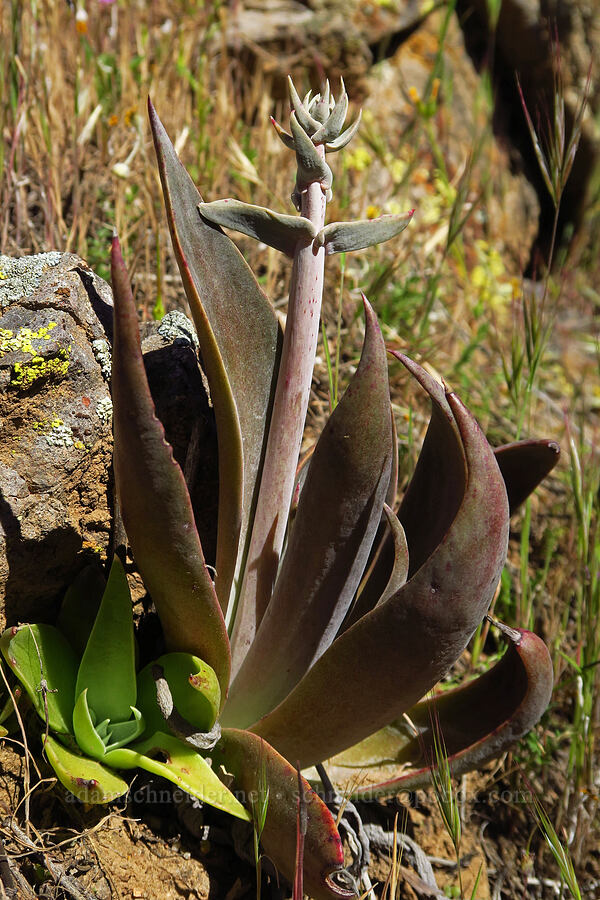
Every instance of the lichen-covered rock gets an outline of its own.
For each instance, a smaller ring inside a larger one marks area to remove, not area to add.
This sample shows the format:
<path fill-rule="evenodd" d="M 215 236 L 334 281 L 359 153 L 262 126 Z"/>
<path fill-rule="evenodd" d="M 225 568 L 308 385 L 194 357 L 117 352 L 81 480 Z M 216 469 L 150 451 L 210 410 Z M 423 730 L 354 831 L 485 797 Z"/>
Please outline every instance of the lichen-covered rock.
<path fill-rule="evenodd" d="M 110 395 L 112 316 L 112 294 L 108 285 L 94 274 L 83 260 L 72 254 L 50 253 L 16 259 L 0 256 L 0 540 L 0 628 L 18 621 L 52 619 L 63 593 L 79 570 L 90 560 L 104 561 L 110 549 L 114 518 L 112 471 L 112 406 Z M 216 441 L 214 421 L 198 364 L 197 343 L 193 326 L 182 312 L 169 313 L 162 322 L 145 325 L 143 350 L 156 405 L 176 458 L 187 474 L 201 534 L 210 562 L 217 497 Z"/>
<path fill-rule="evenodd" d="M 84 261 L 72 254 L 51 253 L 17 259 L 0 257 L 0 417 L 2 432 L 0 447 L 0 624 L 46 615 L 51 604 L 87 559 L 105 556 L 110 537 L 111 507 L 109 476 L 112 447 L 110 390 L 92 344 L 106 341 L 106 328 L 110 328 L 112 299 L 109 287 L 91 272 Z"/>

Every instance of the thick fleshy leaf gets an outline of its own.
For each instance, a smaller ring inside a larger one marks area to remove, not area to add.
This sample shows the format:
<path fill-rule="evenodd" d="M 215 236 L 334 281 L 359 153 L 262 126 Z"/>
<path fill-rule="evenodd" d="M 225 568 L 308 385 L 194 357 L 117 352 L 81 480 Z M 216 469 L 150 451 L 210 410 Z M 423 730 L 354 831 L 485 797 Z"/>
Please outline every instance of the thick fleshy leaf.
<path fill-rule="evenodd" d="M 221 765 L 234 776 L 234 790 L 241 792 L 249 804 L 269 790 L 266 819 L 261 839 L 264 852 L 287 879 L 293 882 L 296 844 L 296 816 L 298 783 L 296 770 L 264 741 L 249 732 L 235 729 L 224 729 L 220 740 L 212 754 L 214 767 Z M 315 900 L 334 900 L 338 898 L 354 898 L 356 894 L 345 878 L 342 846 L 331 812 L 304 780 L 307 814 L 307 830 L 305 838 L 304 866 L 304 884 L 306 893 Z"/>
<path fill-rule="evenodd" d="M 335 152 L 344 148 L 355 135 L 358 130 L 361 120 L 362 114 L 362 110 L 360 110 L 356 120 L 336 138 L 325 145 L 328 152 Z"/>
<path fill-rule="evenodd" d="M 338 222 L 327 225 L 320 231 L 315 240 L 319 246 L 324 246 L 327 254 L 360 250 L 389 240 L 395 237 L 403 231 L 411 221 L 414 209 L 403 215 L 384 215 L 374 219 L 349 222 Z"/>
<path fill-rule="evenodd" d="M 291 103 L 293 107 L 297 120 L 303 129 L 308 135 L 312 135 L 321 127 L 321 123 L 310 115 L 308 111 L 309 98 L 308 94 L 305 102 L 301 101 L 292 80 L 288 75 L 288 89 Z"/>
<path fill-rule="evenodd" d="M 408 551 L 405 535 L 400 536 L 397 526 L 401 529 L 396 516 L 390 530 L 389 514 L 395 507 L 398 485 L 398 444 L 397 431 L 394 416 L 392 415 L 393 454 L 392 459 L 392 469 L 383 513 L 371 552 L 370 559 L 357 593 L 357 600 L 349 612 L 340 630 L 345 630 L 351 624 L 375 606 L 381 599 L 387 588 L 396 582 L 396 587 L 400 587 L 398 554 L 406 554 L 406 563 L 408 567 Z M 403 584 L 407 577 L 402 576 Z M 393 564 L 398 560 L 397 567 Z"/>
<path fill-rule="evenodd" d="M 65 593 L 56 623 L 61 632 L 66 636 L 75 651 L 81 656 L 84 651 L 96 617 L 106 585 L 106 580 L 98 566 L 89 564 L 76 577 Z"/>
<path fill-rule="evenodd" d="M 250 821 L 250 815 L 240 802 L 218 777 L 215 770 L 211 766 L 194 748 L 175 737 L 158 731 L 151 737 L 133 746 L 112 751 L 105 756 L 104 762 L 114 768 L 126 769 L 141 768 L 167 779 L 189 794 L 214 807 L 245 821 Z"/>
<path fill-rule="evenodd" d="M 201 203 L 198 208 L 203 219 L 214 224 L 235 230 L 260 241 L 284 253 L 289 257 L 293 257 L 299 242 L 310 243 L 316 235 L 316 228 L 310 220 L 302 216 L 278 214 L 267 208 L 244 203 L 233 199 L 226 199 L 208 203 Z"/>
<path fill-rule="evenodd" d="M 278 136 L 286 148 L 293 150 L 295 150 L 295 145 L 293 137 L 281 127 L 277 121 L 271 115 L 270 120 Z"/>
<path fill-rule="evenodd" d="M 435 759 L 433 739 L 435 731 L 442 734 L 452 773 L 456 777 L 480 767 L 505 751 L 532 728 L 544 712 L 550 700 L 553 684 L 552 664 L 545 644 L 532 632 L 501 627 L 509 643 L 506 653 L 489 671 L 462 687 L 440 693 L 408 710 L 407 715 L 418 735 L 401 719 L 331 760 L 327 771 L 342 791 L 346 785 L 356 798 L 366 799 L 397 794 L 402 790 L 412 790 L 430 783 L 430 766 Z M 360 786 L 356 787 L 357 768 L 361 771 Z"/>
<path fill-rule="evenodd" d="M 117 239 L 113 238 L 112 273 L 115 319 L 112 373 L 115 481 L 125 526 L 137 564 L 157 609 L 169 649 L 194 653 L 207 661 L 217 673 L 224 697 L 228 686 L 230 666 L 229 642 L 223 617 L 209 572 L 205 564 L 184 477 L 165 438 L 163 426 L 157 418 L 147 382 L 141 350 L 136 310 Z"/>
<path fill-rule="evenodd" d="M 328 143 L 339 137 L 345 120 L 348 108 L 348 99 L 342 80 L 340 95 L 332 111 L 322 126 L 311 136 L 314 143 Z"/>
<path fill-rule="evenodd" d="M 312 182 L 319 182 L 325 190 L 331 188 L 333 180 L 331 169 L 325 161 L 324 156 L 315 146 L 310 138 L 297 120 L 295 113 L 290 115 L 290 126 L 295 145 L 297 166 L 297 190 L 301 192 Z"/>
<path fill-rule="evenodd" d="M 491 603 L 508 548 L 508 507 L 504 483 L 491 449 L 474 419 L 454 394 L 445 394 L 436 382 L 431 391 L 439 445 L 426 464 L 434 483 L 429 488 L 431 501 L 437 492 L 437 507 L 425 496 L 419 527 L 412 532 L 417 536 L 419 567 L 413 571 L 411 535 L 404 522 L 411 559 L 411 577 L 399 591 L 339 636 L 286 699 L 252 728 L 285 755 L 307 766 L 336 754 L 379 729 L 411 707 L 443 676 L 460 654 Z M 458 476 L 459 504 L 455 489 L 440 483 L 440 473 L 430 467 L 436 460 L 443 463 L 442 476 L 449 472 Z M 429 383 L 426 374 L 413 363 L 410 369 L 417 372 L 422 383 Z M 436 535 L 437 541 L 429 550 L 426 532 Z M 466 460 L 467 478 L 460 472 Z M 362 672 L 359 680 L 355 676 L 358 666 Z"/>
<path fill-rule="evenodd" d="M 163 655 L 140 671 L 137 678 L 138 689 L 137 704 L 143 715 L 146 723 L 146 734 L 150 735 L 157 731 L 166 731 L 165 720 L 158 705 L 156 682 L 153 672 L 154 667 L 158 665 L 169 686 L 174 705 L 178 713 L 199 732 L 209 732 L 215 723 L 221 704 L 221 693 L 217 677 L 213 669 L 197 657 L 184 653 L 171 653 Z"/>
<path fill-rule="evenodd" d="M 409 566 L 409 556 L 406 538 L 403 527 L 394 512 L 386 505 L 384 507 L 385 517 L 389 525 L 391 544 L 393 548 L 393 560 L 387 583 L 378 581 L 379 573 L 385 577 L 386 573 L 383 566 L 377 566 L 378 557 L 375 558 L 362 591 L 358 595 L 356 601 L 349 614 L 342 630 L 345 630 L 361 618 L 377 605 L 383 603 L 392 596 L 406 583 Z M 383 544 L 379 552 L 385 552 Z"/>
<path fill-rule="evenodd" d="M 557 463 L 560 455 L 560 447 L 555 441 L 543 440 L 524 440 L 511 443 L 495 448 L 495 455 L 501 472 L 505 481 L 511 514 L 520 506 L 554 467 Z"/>
<path fill-rule="evenodd" d="M 56 627 L 45 624 L 7 628 L 0 640 L 0 648 L 9 666 L 20 681 L 42 721 L 47 722 L 50 730 L 60 734 L 72 734 L 72 715 L 75 698 L 75 687 L 79 660 L 69 642 Z M 42 690 L 42 679 L 47 689 Z"/>
<path fill-rule="evenodd" d="M 393 451 L 392 427 L 385 345 L 373 310 L 365 299 L 366 331 L 361 360 L 347 390 L 325 426 L 312 455 L 287 547 L 271 600 L 249 651 L 231 686 L 229 700 L 223 712 L 223 723 L 243 727 L 250 725 L 281 701 L 332 642 L 352 601 L 367 563 L 389 485 Z"/>
<path fill-rule="evenodd" d="M 150 101 L 149 114 L 174 250 L 199 339 L 204 369 L 208 379 L 217 425 L 219 448 L 219 508 L 216 586 L 221 605 L 226 609 L 236 566 L 239 533 L 240 560 L 243 556 L 248 527 L 253 511 L 279 358 L 281 331 L 276 315 L 238 249 L 220 229 L 203 222 L 198 210 L 202 198 L 179 159 Z"/>
<path fill-rule="evenodd" d="M 86 688 L 78 695 L 73 712 L 73 730 L 78 745 L 85 754 L 95 759 L 101 760 L 107 752 L 128 744 L 141 736 L 144 730 L 145 723 L 141 712 L 131 705 L 127 718 L 122 721 L 113 722 L 108 718 L 98 721 L 88 704 L 88 689 Z"/>
<path fill-rule="evenodd" d="M 86 702 L 95 715 L 97 722 L 107 719 L 117 722 L 129 719 L 136 700 L 135 656 L 132 603 L 127 579 L 120 558 L 114 557 L 108 580 L 97 616 L 79 666 L 75 694 L 77 698 L 86 690 Z"/>
<path fill-rule="evenodd" d="M 111 802 L 128 791 L 129 787 L 128 783 L 98 762 L 79 755 L 68 749 L 49 735 L 44 742 L 44 749 L 48 760 L 62 785 L 82 802 L 92 804 L 105 804 Z"/>

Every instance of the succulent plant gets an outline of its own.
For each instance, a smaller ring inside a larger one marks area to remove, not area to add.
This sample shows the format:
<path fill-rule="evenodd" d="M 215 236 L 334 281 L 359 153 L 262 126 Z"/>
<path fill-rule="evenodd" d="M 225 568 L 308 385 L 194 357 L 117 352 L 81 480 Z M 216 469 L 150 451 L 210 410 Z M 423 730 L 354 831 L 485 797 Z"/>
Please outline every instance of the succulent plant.
<path fill-rule="evenodd" d="M 301 101 L 290 79 L 290 132 L 273 123 L 282 142 L 296 154 L 297 173 L 292 199 L 300 215 L 285 215 L 233 200 L 204 203 L 178 157 L 151 103 L 149 112 L 172 241 L 197 333 L 218 432 L 219 500 L 215 577 L 205 562 L 185 481 L 155 413 L 141 354 L 137 315 L 117 237 L 112 240 L 112 274 L 115 308 L 113 355 L 114 465 L 117 494 L 133 556 L 160 617 L 167 653 L 135 675 L 135 649 L 130 600 L 121 563 L 115 559 L 106 587 L 76 588 L 66 599 L 58 626 L 30 625 L 7 630 L 1 648 L 45 724 L 45 750 L 61 781 L 83 799 L 106 801 L 128 787 L 115 771 L 141 766 L 170 778 L 203 800 L 248 820 L 264 779 L 269 791 L 262 840 L 264 850 L 291 881 L 296 847 L 297 766 L 305 769 L 328 759 L 338 779 L 357 767 L 368 776 L 354 794 L 377 797 L 428 781 L 434 705 L 453 771 L 457 774 L 491 759 L 533 726 L 549 703 L 553 678 L 548 649 L 533 633 L 499 626 L 509 649 L 489 671 L 465 686 L 422 700 L 456 661 L 490 608 L 506 556 L 510 515 L 557 462 L 558 447 L 550 441 L 524 441 L 493 450 L 470 413 L 455 394 L 404 355 L 393 353 L 431 399 L 431 419 L 412 481 L 396 509 L 396 445 L 387 374 L 388 357 L 374 311 L 364 298 L 365 336 L 360 363 L 309 457 L 298 465 L 317 342 L 325 255 L 360 249 L 397 236 L 410 221 L 413 212 L 366 221 L 324 224 L 333 178 L 325 154 L 343 148 L 357 130 L 358 122 L 343 130 L 349 102 L 343 84 L 336 103 L 328 88 Z M 306 782 L 305 886 L 315 900 L 356 895 L 346 875 L 335 820 Z M 284 336 L 272 307 L 223 227 L 251 235 L 292 258 L 290 296 Z M 368 777 L 383 765 L 386 779 Z"/>

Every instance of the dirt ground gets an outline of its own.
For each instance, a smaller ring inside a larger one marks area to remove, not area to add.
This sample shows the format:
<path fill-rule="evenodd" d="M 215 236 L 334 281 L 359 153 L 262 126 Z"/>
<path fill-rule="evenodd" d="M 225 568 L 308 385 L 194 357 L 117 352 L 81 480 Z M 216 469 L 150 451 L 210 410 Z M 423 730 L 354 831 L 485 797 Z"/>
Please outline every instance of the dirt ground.
<path fill-rule="evenodd" d="M 214 811 L 174 804 L 170 784 L 137 775 L 127 801 L 107 807 L 87 807 L 69 801 L 66 792 L 45 772 L 38 773 L 25 766 L 23 747 L 7 739 L 0 749 L 0 874 L 4 889 L 1 896 L 113 900 L 169 900 L 177 898 L 225 900 L 256 896 L 255 874 L 248 842 L 244 861 L 231 846 L 231 820 Z M 548 898 L 558 895 L 552 880 L 535 878 L 533 858 L 527 853 L 527 816 L 524 808 L 522 833 L 486 835 L 490 822 L 497 828 L 498 808 L 514 800 L 511 821 L 519 820 L 514 814 L 514 804 L 523 801 L 505 785 L 494 784 L 494 772 L 467 776 L 461 785 L 462 801 L 461 873 L 463 896 L 479 900 L 505 897 Z M 367 828 L 379 825 L 392 841 L 394 822 L 429 858 L 440 890 L 436 895 L 421 879 L 409 848 L 401 851 L 397 900 L 460 896 L 455 853 L 430 792 L 421 791 L 406 798 L 408 805 L 398 801 L 363 805 L 359 811 Z M 372 848 L 369 874 L 377 897 L 383 896 L 391 869 L 390 852 L 378 843 L 379 850 Z M 267 876 L 264 897 L 286 897 L 285 888 L 278 894 Z M 238 845 L 250 836 L 233 832 Z"/>

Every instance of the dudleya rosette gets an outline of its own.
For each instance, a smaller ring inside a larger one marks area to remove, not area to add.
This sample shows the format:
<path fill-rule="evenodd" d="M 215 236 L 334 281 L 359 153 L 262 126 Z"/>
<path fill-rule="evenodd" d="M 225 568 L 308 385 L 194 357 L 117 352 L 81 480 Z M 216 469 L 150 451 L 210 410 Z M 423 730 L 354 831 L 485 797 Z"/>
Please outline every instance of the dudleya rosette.
<path fill-rule="evenodd" d="M 452 770 L 457 775 L 496 756 L 533 726 L 549 703 L 553 676 L 546 645 L 531 632 L 498 626 L 509 647 L 500 661 L 468 685 L 422 700 L 456 661 L 490 608 L 507 552 L 509 516 L 556 463 L 559 448 L 549 441 L 523 441 L 493 450 L 472 415 L 455 394 L 407 356 L 393 353 L 431 400 L 431 418 L 414 474 L 401 500 L 397 502 L 397 453 L 387 374 L 389 360 L 375 313 L 364 297 L 365 336 L 360 363 L 311 452 L 298 466 L 318 338 L 325 256 L 358 250 L 395 237 L 410 223 L 413 211 L 364 221 L 325 223 L 334 178 L 326 154 L 342 149 L 356 133 L 360 116 L 347 128 L 348 97 L 342 84 L 336 101 L 328 88 L 301 100 L 290 79 L 290 131 L 272 122 L 284 145 L 295 153 L 296 175 L 292 199 L 298 214 L 283 213 L 229 199 L 205 203 L 180 161 L 151 103 L 149 113 L 173 247 L 198 336 L 218 432 L 219 502 L 215 567 L 206 566 L 185 479 L 155 413 L 141 354 L 137 314 L 117 237 L 112 240 L 112 279 L 115 303 L 113 352 L 114 466 L 117 494 L 132 554 L 162 623 L 166 652 L 136 674 L 134 630 L 126 576 L 115 559 L 106 586 L 76 584 L 67 595 L 58 626 L 27 625 L 7 630 L 1 641 L 4 657 L 26 689 L 41 720 L 46 755 L 62 783 L 83 800 L 107 802 L 128 789 L 118 772 L 139 766 L 160 773 L 205 802 L 251 821 L 252 797 L 269 788 L 262 840 L 264 851 L 290 880 L 295 872 L 297 771 L 325 762 L 338 785 L 353 783 L 353 796 L 381 796 L 427 783 L 432 756 L 432 708 L 443 734 Z M 309 784 L 303 781 L 306 804 L 305 889 L 315 900 L 355 896 L 333 816 Z M 293 260 L 285 334 L 272 307 L 240 253 L 222 228 L 233 229 L 278 249 Z M 40 692 L 40 670 L 48 689 Z"/>

